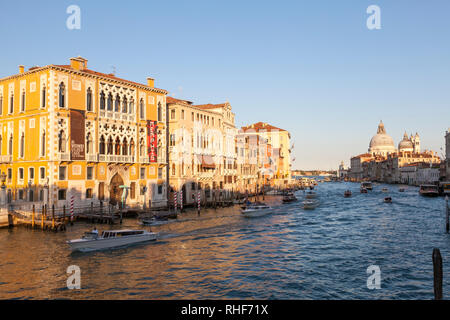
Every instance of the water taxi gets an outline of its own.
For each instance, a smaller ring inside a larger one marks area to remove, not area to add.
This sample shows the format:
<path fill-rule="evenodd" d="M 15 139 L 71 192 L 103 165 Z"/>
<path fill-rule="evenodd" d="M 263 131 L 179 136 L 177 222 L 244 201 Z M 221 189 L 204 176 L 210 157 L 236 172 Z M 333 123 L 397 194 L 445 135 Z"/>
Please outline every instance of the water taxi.
<path fill-rule="evenodd" d="M 316 208 L 319 204 L 320 203 L 316 200 L 306 200 L 304 201 L 303 202 L 303 208 L 307 210 L 312 210 Z"/>
<path fill-rule="evenodd" d="M 258 217 L 270 214 L 273 210 L 273 208 L 261 202 L 255 202 L 242 207 L 241 213 L 246 217 Z"/>
<path fill-rule="evenodd" d="M 352 196 L 352 192 L 350 190 L 346 190 L 344 193 L 344 197 L 346 197 L 347 198 Z"/>
<path fill-rule="evenodd" d="M 80 239 L 71 240 L 67 241 L 73 251 L 89 252 L 92 251 L 120 247 L 133 244 L 157 240 L 157 234 L 152 232 L 148 232 L 144 230 L 109 230 L 107 231 L 103 231 L 101 235 L 93 232 L 86 232 L 84 236 Z"/>
<path fill-rule="evenodd" d="M 420 195 L 430 197 L 435 197 L 439 196 L 439 190 L 437 185 L 421 185 L 419 191 Z"/>
<path fill-rule="evenodd" d="M 362 182 L 361 184 L 361 188 L 365 188 L 367 190 L 373 190 L 373 187 L 371 182 Z"/>
<path fill-rule="evenodd" d="M 283 197 L 282 201 L 285 203 L 293 202 L 297 201 L 297 199 L 293 192 L 287 192 Z"/>

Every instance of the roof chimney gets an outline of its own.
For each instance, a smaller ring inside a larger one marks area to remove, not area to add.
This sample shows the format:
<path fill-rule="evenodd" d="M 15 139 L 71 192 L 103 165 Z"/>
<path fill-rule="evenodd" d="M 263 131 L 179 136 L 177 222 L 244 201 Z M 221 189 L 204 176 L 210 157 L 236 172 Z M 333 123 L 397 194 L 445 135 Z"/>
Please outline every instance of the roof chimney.
<path fill-rule="evenodd" d="M 87 62 L 88 60 L 83 58 L 79 56 L 80 57 L 74 58 L 70 58 L 70 62 L 71 68 L 75 69 L 76 70 L 81 71 L 85 69 L 87 69 Z"/>
<path fill-rule="evenodd" d="M 19 68 L 19 73 L 22 74 L 24 73 L 24 69 L 25 69 L 24 65 L 20 65 Z"/>
<path fill-rule="evenodd" d="M 147 80 L 147 84 L 148 86 L 153 88 L 154 86 L 154 78 L 148 77 Z"/>

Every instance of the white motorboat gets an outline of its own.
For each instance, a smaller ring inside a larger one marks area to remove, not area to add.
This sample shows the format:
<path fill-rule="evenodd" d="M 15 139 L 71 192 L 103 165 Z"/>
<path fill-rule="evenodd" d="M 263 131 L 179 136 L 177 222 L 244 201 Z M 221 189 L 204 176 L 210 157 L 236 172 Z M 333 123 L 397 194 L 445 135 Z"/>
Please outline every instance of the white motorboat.
<path fill-rule="evenodd" d="M 154 217 L 147 219 L 142 219 L 141 221 L 141 225 L 148 226 L 152 226 L 163 225 L 169 223 L 168 219 L 158 219 Z"/>
<path fill-rule="evenodd" d="M 382 191 L 384 193 L 385 193 L 389 192 L 388 188 L 382 188 L 381 192 Z"/>
<path fill-rule="evenodd" d="M 304 201 L 303 202 L 303 208 L 307 210 L 312 210 L 316 208 L 319 204 L 320 203 L 316 200 L 306 200 Z"/>
<path fill-rule="evenodd" d="M 273 209 L 272 207 L 266 205 L 265 203 L 257 202 L 258 203 L 253 203 L 243 207 L 241 212 L 244 216 L 249 217 L 258 217 L 266 215 L 272 213 Z"/>
<path fill-rule="evenodd" d="M 99 235 L 96 233 L 88 232 L 80 239 L 71 240 L 67 241 L 73 251 L 89 252 L 92 251 L 125 246 L 127 245 L 157 240 L 157 234 L 152 232 L 148 232 L 144 230 L 110 230 L 104 231 Z"/>
<path fill-rule="evenodd" d="M 318 196 L 317 195 L 315 192 L 311 191 L 308 191 L 310 192 L 307 192 L 305 198 L 308 199 L 314 199 Z"/>

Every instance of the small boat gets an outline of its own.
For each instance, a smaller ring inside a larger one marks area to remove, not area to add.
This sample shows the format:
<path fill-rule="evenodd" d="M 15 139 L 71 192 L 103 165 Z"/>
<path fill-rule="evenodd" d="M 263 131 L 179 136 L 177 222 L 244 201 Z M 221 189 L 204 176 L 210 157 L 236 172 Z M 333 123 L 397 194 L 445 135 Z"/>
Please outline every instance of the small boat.
<path fill-rule="evenodd" d="M 314 186 L 312 185 L 309 186 L 310 190 L 314 190 Z"/>
<path fill-rule="evenodd" d="M 347 198 L 352 196 L 352 192 L 350 190 L 346 190 L 344 194 L 344 198 L 345 196 Z"/>
<path fill-rule="evenodd" d="M 285 203 L 288 203 L 297 201 L 297 199 L 294 194 L 295 193 L 289 192 L 287 192 L 283 197 L 282 201 Z"/>
<path fill-rule="evenodd" d="M 386 197 L 385 199 L 384 197 L 384 202 L 387 203 L 392 203 L 392 198 L 390 197 Z"/>
<path fill-rule="evenodd" d="M 406 189 L 404 188 L 399 188 L 399 192 L 405 192 Z"/>
<path fill-rule="evenodd" d="M 100 236 L 96 233 L 88 232 L 80 239 L 71 240 L 67 241 L 73 251 L 89 252 L 92 251 L 113 248 L 120 247 L 133 244 L 157 240 L 157 234 L 152 232 L 148 232 L 144 230 L 109 230 L 107 231 L 103 231 Z"/>
<path fill-rule="evenodd" d="M 311 191 L 308 191 L 310 192 L 307 192 L 305 198 L 308 199 L 314 199 L 318 196 L 317 195 L 315 192 Z"/>
<path fill-rule="evenodd" d="M 368 193 L 368 190 L 366 188 L 362 187 L 361 186 L 360 191 L 361 193 L 366 194 Z"/>
<path fill-rule="evenodd" d="M 244 204 L 246 200 L 244 198 L 242 199 L 237 199 L 233 200 L 233 204 L 241 205 Z"/>
<path fill-rule="evenodd" d="M 361 188 L 364 188 L 368 190 L 373 190 L 373 187 L 371 182 L 362 182 L 361 184 Z"/>
<path fill-rule="evenodd" d="M 382 188 L 382 190 L 381 191 L 385 193 L 387 193 L 389 191 L 388 188 Z"/>
<path fill-rule="evenodd" d="M 255 202 L 243 207 L 241 213 L 246 217 L 258 217 L 266 215 L 272 213 L 273 209 L 272 207 L 268 206 L 264 203 L 260 202 Z"/>
<path fill-rule="evenodd" d="M 306 200 L 304 201 L 303 202 L 303 208 L 307 210 L 312 210 L 316 208 L 319 204 L 320 203 L 316 200 Z"/>
<path fill-rule="evenodd" d="M 430 197 L 435 197 L 439 196 L 439 191 L 438 186 L 434 185 L 421 185 L 419 191 L 420 195 Z"/>

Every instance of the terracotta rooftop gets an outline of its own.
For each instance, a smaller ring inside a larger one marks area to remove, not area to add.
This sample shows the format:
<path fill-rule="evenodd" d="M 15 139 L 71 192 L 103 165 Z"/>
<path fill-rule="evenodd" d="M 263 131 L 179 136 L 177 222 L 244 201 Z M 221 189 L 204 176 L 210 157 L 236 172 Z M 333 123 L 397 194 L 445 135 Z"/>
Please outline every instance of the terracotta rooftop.
<path fill-rule="evenodd" d="M 117 77 L 112 74 L 108 74 L 102 73 L 88 69 L 77 70 L 73 68 L 69 65 L 55 65 L 53 66 L 65 69 L 72 70 L 97 76 L 106 78 L 117 81 L 128 83 L 133 85 L 149 87 L 145 84 L 139 83 Z M 161 90 L 165 91 L 163 89 L 153 88 L 157 90 Z"/>
<path fill-rule="evenodd" d="M 270 131 L 274 130 L 275 131 L 286 131 L 286 130 L 276 127 L 266 123 L 260 122 L 253 124 L 242 128 L 243 131 L 250 130 L 260 131 L 261 130 Z"/>
<path fill-rule="evenodd" d="M 194 105 L 194 107 L 202 109 L 213 109 L 222 108 L 228 105 L 226 104 L 228 103 L 224 103 L 222 104 L 210 104 L 198 105 Z"/>
<path fill-rule="evenodd" d="M 178 99 L 171 97 L 167 96 L 169 97 L 166 97 L 166 100 L 167 104 L 187 104 L 192 105 L 192 103 L 191 101 Z"/>

